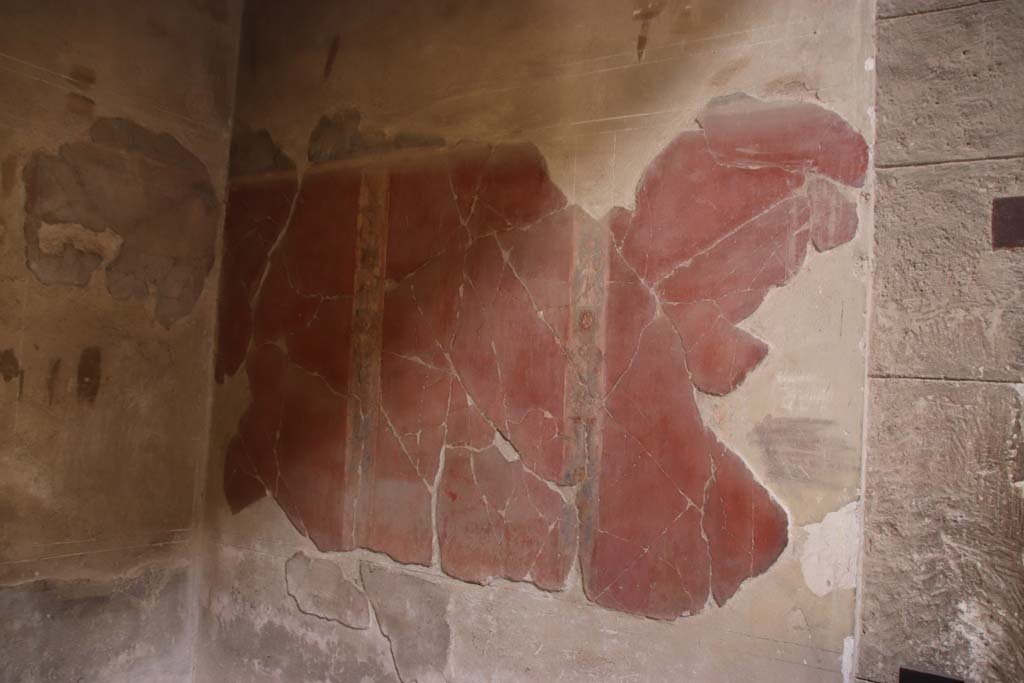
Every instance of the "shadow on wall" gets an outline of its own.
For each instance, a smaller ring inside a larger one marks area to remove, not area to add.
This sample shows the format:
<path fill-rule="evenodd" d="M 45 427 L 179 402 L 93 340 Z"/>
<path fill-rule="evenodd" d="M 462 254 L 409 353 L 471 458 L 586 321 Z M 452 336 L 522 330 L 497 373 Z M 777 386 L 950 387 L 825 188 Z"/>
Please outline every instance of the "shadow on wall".
<path fill-rule="evenodd" d="M 331 111 L 341 103 L 357 103 L 367 117 L 382 125 L 448 133 L 456 129 L 477 131 L 491 139 L 496 131 L 512 132 L 596 117 L 647 113 L 664 95 L 664 84 L 701 83 L 709 76 L 686 68 L 691 44 L 730 33 L 730 26 L 744 25 L 757 4 L 747 0 L 716 2 L 709 0 L 619 0 L 603 3 L 554 3 L 536 0 L 512 3 L 492 3 L 468 0 L 425 0 L 352 3 L 303 3 L 299 8 L 258 0 L 247 5 L 240 62 L 237 111 L 241 119 L 256 122 L 268 117 L 294 121 L 299 104 L 308 111 Z M 733 73 L 744 66 L 733 63 Z"/>

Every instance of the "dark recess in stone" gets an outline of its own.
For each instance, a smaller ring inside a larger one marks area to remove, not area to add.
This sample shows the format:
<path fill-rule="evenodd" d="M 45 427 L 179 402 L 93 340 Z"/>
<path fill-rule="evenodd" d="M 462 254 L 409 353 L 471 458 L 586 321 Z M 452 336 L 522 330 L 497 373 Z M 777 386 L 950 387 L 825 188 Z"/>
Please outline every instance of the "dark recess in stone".
<path fill-rule="evenodd" d="M 102 362 L 102 355 L 100 349 L 96 347 L 86 347 L 80 354 L 77 373 L 77 395 L 79 400 L 83 402 L 94 403 L 100 389 Z"/>
<path fill-rule="evenodd" d="M 948 678 L 948 677 L 900 668 L 899 677 L 899 683 L 964 683 L 961 679 Z"/>
<path fill-rule="evenodd" d="M 1018 197 L 1002 197 L 993 199 L 992 218 L 992 243 L 993 249 L 1011 249 L 1024 247 L 1024 196 Z"/>

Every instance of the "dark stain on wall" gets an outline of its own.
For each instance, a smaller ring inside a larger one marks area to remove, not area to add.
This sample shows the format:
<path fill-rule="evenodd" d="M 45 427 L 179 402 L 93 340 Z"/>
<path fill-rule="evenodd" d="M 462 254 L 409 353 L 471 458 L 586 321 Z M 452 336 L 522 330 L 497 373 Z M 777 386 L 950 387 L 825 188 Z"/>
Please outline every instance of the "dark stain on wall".
<path fill-rule="evenodd" d="M 1019 197 L 1001 197 L 993 200 L 992 215 L 992 245 L 994 249 L 1011 249 L 1024 247 L 1024 196 Z"/>
<path fill-rule="evenodd" d="M 332 39 L 329 47 L 323 71 L 323 79 L 325 80 L 331 75 L 340 45 L 340 39 L 339 35 L 335 34 Z"/>
<path fill-rule="evenodd" d="M 68 93 L 66 99 L 66 110 L 70 113 L 77 116 L 90 117 L 94 114 L 95 106 L 95 100 L 77 93 Z"/>
<path fill-rule="evenodd" d="M 236 177 L 294 170 L 296 165 L 275 143 L 266 129 L 254 130 L 240 122 L 235 128 L 231 142 L 230 159 L 230 177 Z"/>
<path fill-rule="evenodd" d="M 102 373 L 102 354 L 100 349 L 96 347 L 87 347 L 80 353 L 77 372 L 77 395 L 80 402 L 94 403 L 99 393 Z"/>
<path fill-rule="evenodd" d="M 88 88 L 95 84 L 96 80 L 96 74 L 94 70 L 88 66 L 76 65 L 68 73 L 69 79 L 77 86 L 83 88 Z"/>
<path fill-rule="evenodd" d="M 47 380 L 47 388 L 48 404 L 52 405 L 55 399 L 58 384 L 60 376 L 60 372 L 62 363 L 61 359 L 57 358 L 51 362 Z"/>
<path fill-rule="evenodd" d="M 441 147 L 445 146 L 445 138 L 436 135 L 408 132 L 400 132 L 392 136 L 379 129 L 361 127 L 361 114 L 358 109 L 349 108 L 329 116 L 321 117 L 309 140 L 308 160 L 313 163 L 350 159 L 399 149 Z"/>
<path fill-rule="evenodd" d="M 19 362 L 13 349 L 6 349 L 0 352 L 0 374 L 6 383 L 21 375 L 21 370 Z"/>
<path fill-rule="evenodd" d="M 146 299 L 155 292 L 157 320 L 166 327 L 189 313 L 197 301 L 214 260 L 214 252 L 221 207 L 205 165 L 171 135 L 152 131 L 124 118 L 100 118 L 90 127 L 90 140 L 62 144 L 57 155 L 35 152 L 22 172 L 26 185 L 26 264 L 42 283 L 84 286 L 102 262 L 102 255 L 65 242 L 57 252 L 42 249 L 39 236 L 43 224 L 72 224 L 97 233 L 111 230 L 123 240 L 119 252 L 106 267 L 106 287 L 115 300 Z"/>

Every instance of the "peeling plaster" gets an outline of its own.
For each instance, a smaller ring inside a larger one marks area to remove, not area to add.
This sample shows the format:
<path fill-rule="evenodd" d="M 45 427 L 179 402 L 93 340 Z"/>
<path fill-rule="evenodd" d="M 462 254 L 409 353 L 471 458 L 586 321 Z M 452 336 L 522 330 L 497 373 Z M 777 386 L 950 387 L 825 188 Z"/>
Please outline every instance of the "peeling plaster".
<path fill-rule="evenodd" d="M 824 596 L 835 590 L 856 588 L 857 559 L 861 534 L 861 520 L 858 502 L 852 502 L 838 510 L 827 514 L 820 523 L 804 525 L 802 529 L 806 535 L 800 551 L 800 565 L 806 585 L 818 596 Z"/>

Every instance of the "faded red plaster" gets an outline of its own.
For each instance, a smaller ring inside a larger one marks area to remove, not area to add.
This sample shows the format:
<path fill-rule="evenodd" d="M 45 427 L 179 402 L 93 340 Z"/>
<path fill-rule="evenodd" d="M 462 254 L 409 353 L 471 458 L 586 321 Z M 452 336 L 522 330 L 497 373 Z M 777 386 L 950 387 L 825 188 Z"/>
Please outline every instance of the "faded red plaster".
<path fill-rule="evenodd" d="M 744 581 L 768 569 L 787 544 L 787 515 L 736 454 L 728 450 L 702 422 L 695 391 L 723 395 L 733 391 L 770 351 L 766 344 L 738 326 L 774 287 L 783 286 L 800 270 L 811 239 L 820 252 L 853 239 L 857 208 L 842 186 L 862 183 L 866 153 L 857 134 L 837 116 L 811 103 L 763 103 L 746 97 L 714 101 L 700 118 L 703 130 L 682 133 L 651 162 L 638 187 L 634 212 L 617 207 L 599 223 L 565 201 L 535 147 L 463 145 L 372 165 L 326 165 L 307 172 L 289 225 L 254 296 L 254 329 L 247 364 L 253 398 L 226 455 L 225 489 L 234 510 L 269 491 L 296 525 L 322 548 L 368 547 L 407 563 L 438 564 L 449 575 L 482 584 L 499 577 L 561 590 L 578 551 L 588 598 L 611 608 L 666 619 L 701 611 L 710 595 L 722 605 Z M 258 193 L 232 208 L 240 226 L 260 211 Z M 241 297 L 224 287 L 225 315 L 249 315 Z M 377 198 L 372 221 L 360 218 L 371 175 Z M 229 319 L 222 340 L 230 357 L 241 345 Z M 383 257 L 382 292 L 364 274 Z M 371 225 L 370 241 L 357 248 L 356 225 Z M 253 278 L 236 267 L 241 292 L 251 292 Z M 269 260 L 258 248 L 255 256 L 225 255 L 239 262 Z"/>

